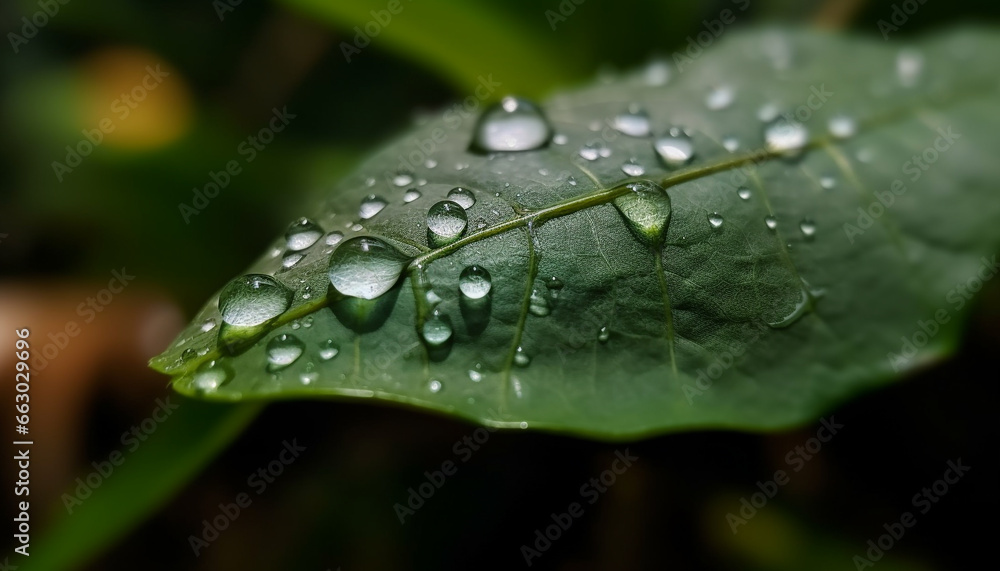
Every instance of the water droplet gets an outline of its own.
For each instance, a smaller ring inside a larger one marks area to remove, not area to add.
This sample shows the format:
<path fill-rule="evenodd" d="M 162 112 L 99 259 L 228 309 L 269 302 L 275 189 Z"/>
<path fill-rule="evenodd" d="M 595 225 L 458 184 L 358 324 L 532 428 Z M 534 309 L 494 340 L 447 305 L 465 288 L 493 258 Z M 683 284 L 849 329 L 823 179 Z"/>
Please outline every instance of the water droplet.
<path fill-rule="evenodd" d="M 643 166 L 637 163 L 636 158 L 632 158 L 621 166 L 621 171 L 630 176 L 640 176 L 645 174 L 645 170 Z"/>
<path fill-rule="evenodd" d="M 780 112 L 780 108 L 775 103 L 766 103 L 760 107 L 757 112 L 757 119 L 764 123 L 768 123 L 776 119 Z"/>
<path fill-rule="evenodd" d="M 748 200 L 751 198 L 752 194 L 751 190 L 745 187 L 740 187 L 737 191 L 738 196 L 743 200 Z"/>
<path fill-rule="evenodd" d="M 212 318 L 208 318 L 210 319 L 205 320 L 200 327 L 201 332 L 208 332 L 215 328 L 217 324 L 216 320 Z"/>
<path fill-rule="evenodd" d="M 462 206 L 447 199 L 434 204 L 427 212 L 428 237 L 434 247 L 439 247 L 455 241 L 465 232 L 468 222 L 467 214 Z"/>
<path fill-rule="evenodd" d="M 424 165 L 426 168 L 431 169 L 435 168 L 438 164 L 436 160 L 429 158 L 425 161 Z"/>
<path fill-rule="evenodd" d="M 415 201 L 421 197 L 421 192 L 414 188 L 410 188 L 412 189 L 407 190 L 403 197 L 404 203 L 409 203 Z"/>
<path fill-rule="evenodd" d="M 472 147 L 476 150 L 485 152 L 496 151 L 526 151 L 541 148 L 548 143 L 552 135 L 552 129 L 542 112 L 536 105 L 524 99 L 508 96 L 498 103 L 485 110 L 475 126 Z"/>
<path fill-rule="evenodd" d="M 549 301 L 545 293 L 535 287 L 532 292 L 529 299 L 529 312 L 534 315 L 539 317 L 543 317 L 547 316 L 551 313 L 551 309 Z"/>
<path fill-rule="evenodd" d="M 521 367 L 525 367 L 530 364 L 531 358 L 527 355 L 522 346 L 517 346 L 514 357 L 514 363 Z"/>
<path fill-rule="evenodd" d="M 610 330 L 606 325 L 600 328 L 598 335 L 598 342 L 604 343 L 608 341 L 610 337 Z"/>
<path fill-rule="evenodd" d="M 730 86 L 719 86 L 712 90 L 706 97 L 705 103 L 709 110 L 721 110 L 727 108 L 733 103 L 735 96 L 735 92 Z"/>
<path fill-rule="evenodd" d="M 875 159 L 875 154 L 873 150 L 869 148 L 862 148 L 857 151 L 855 156 L 858 161 L 864 163 L 870 163 Z"/>
<path fill-rule="evenodd" d="M 217 360 L 212 360 L 206 362 L 199 366 L 194 375 L 192 380 L 192 384 L 198 391 L 212 391 L 216 390 L 229 381 L 232 377 L 232 371 Z"/>
<path fill-rule="evenodd" d="M 359 208 L 359 217 L 365 220 L 370 219 L 383 210 L 388 204 L 386 200 L 376 195 L 372 194 L 363 199 Z"/>
<path fill-rule="evenodd" d="M 422 334 L 423 338 L 428 345 L 432 347 L 439 347 L 448 342 L 451 338 L 453 333 L 453 329 L 446 319 L 444 319 L 439 311 L 435 310 L 431 316 L 424 323 L 422 329 Z"/>
<path fill-rule="evenodd" d="M 923 55 L 919 52 L 913 49 L 903 49 L 898 53 L 896 61 L 896 74 L 901 84 L 905 87 L 912 87 L 917 83 L 923 71 L 924 61 Z"/>
<path fill-rule="evenodd" d="M 811 239 L 815 236 L 816 230 L 816 225 L 814 221 L 810 219 L 803 219 L 800 223 L 799 227 L 803 235 L 806 239 Z"/>
<path fill-rule="evenodd" d="M 392 181 L 393 185 L 399 187 L 403 187 L 408 185 L 413 182 L 413 178 L 412 174 L 406 171 L 399 171 L 393 176 Z"/>
<path fill-rule="evenodd" d="M 304 385 L 309 385 L 313 383 L 317 380 L 319 376 L 317 372 L 313 371 L 309 371 L 307 372 L 303 372 L 299 377 L 300 382 Z"/>
<path fill-rule="evenodd" d="M 708 215 L 708 221 L 713 228 L 720 228 L 723 224 L 724 220 L 721 214 L 714 212 Z"/>
<path fill-rule="evenodd" d="M 365 185 L 368 187 L 374 187 L 377 181 L 374 177 L 369 177 L 365 179 Z"/>
<path fill-rule="evenodd" d="M 469 369 L 468 373 L 470 380 L 474 382 L 480 382 L 483 377 L 482 373 L 480 371 L 473 369 Z"/>
<path fill-rule="evenodd" d="M 306 315 L 302 320 L 302 326 L 305 328 L 311 328 L 314 322 L 314 317 L 311 315 Z"/>
<path fill-rule="evenodd" d="M 320 344 L 318 355 L 321 361 L 328 361 L 334 358 L 339 354 L 340 350 L 339 346 L 335 343 L 333 339 L 328 339 Z"/>
<path fill-rule="evenodd" d="M 557 134 L 553 137 L 552 142 L 557 145 L 565 145 L 568 141 L 568 137 L 564 134 Z"/>
<path fill-rule="evenodd" d="M 671 72 L 670 66 L 665 60 L 654 60 L 648 64 L 644 71 L 644 79 L 647 84 L 653 86 L 660 86 L 664 85 L 669 81 Z"/>
<path fill-rule="evenodd" d="M 663 243 L 671 212 L 671 204 L 669 196 L 663 188 L 649 181 L 641 181 L 625 185 L 629 191 L 614 199 L 613 204 L 625 220 L 634 236 L 649 247 L 657 248 Z"/>
<path fill-rule="evenodd" d="M 808 142 L 808 132 L 804 125 L 784 117 L 781 117 L 770 123 L 765 129 L 764 137 L 766 145 L 769 151 L 789 155 L 796 155 Z"/>
<path fill-rule="evenodd" d="M 282 259 L 281 266 L 283 270 L 287 270 L 293 267 L 300 261 L 304 258 L 304 254 L 292 252 L 285 255 Z"/>
<path fill-rule="evenodd" d="M 526 421 L 522 421 L 519 423 L 519 427 L 522 429 L 526 429 L 528 428 L 528 424 Z"/>
<path fill-rule="evenodd" d="M 272 338 L 268 343 L 266 347 L 266 356 L 268 363 L 268 370 L 272 372 L 279 370 L 291 365 L 301 356 L 305 349 L 304 343 L 295 336 L 290 334 L 282 334 Z"/>
<path fill-rule="evenodd" d="M 830 176 L 824 176 L 820 178 L 820 184 L 822 188 L 827 189 L 833 189 L 836 185 L 836 181 L 834 177 Z"/>
<path fill-rule="evenodd" d="M 545 281 L 545 286 L 551 291 L 556 291 L 560 290 L 564 287 L 564 283 L 556 276 L 553 276 L 546 280 Z"/>
<path fill-rule="evenodd" d="M 408 263 L 408 258 L 384 242 L 375 238 L 365 237 L 357 237 L 343 242 L 330 257 L 329 279 L 333 287 L 343 295 L 370 300 L 376 299 L 394 286 Z"/>
<path fill-rule="evenodd" d="M 450 190 L 446 198 L 449 200 L 458 204 L 464 209 L 469 209 L 476 203 L 475 195 L 469 190 L 461 187 L 457 187 Z"/>
<path fill-rule="evenodd" d="M 303 217 L 292 223 L 286 231 L 285 236 L 287 249 L 291 251 L 298 251 L 303 250 L 313 245 L 323 235 L 323 231 L 321 227 L 310 219 Z"/>
<path fill-rule="evenodd" d="M 611 123 L 613 128 L 623 134 L 634 137 L 642 137 L 649 136 L 651 127 L 649 117 L 647 113 L 636 105 L 632 105 L 627 112 L 621 113 L 615 116 Z"/>
<path fill-rule="evenodd" d="M 330 246 L 334 246 L 340 243 L 344 237 L 343 233 L 339 231 L 333 231 L 326 235 L 325 243 Z"/>
<path fill-rule="evenodd" d="M 490 274 L 487 269 L 474 265 L 465 268 L 460 274 L 459 283 L 459 287 L 462 294 L 471 299 L 480 299 L 486 296 L 490 292 L 492 283 Z"/>
<path fill-rule="evenodd" d="M 777 226 L 777 219 L 773 215 L 769 215 L 765 217 L 764 221 L 767 228 L 771 230 L 775 230 Z"/>
<path fill-rule="evenodd" d="M 857 124 L 853 118 L 843 115 L 836 115 L 829 120 L 828 125 L 828 129 L 833 136 L 840 139 L 845 139 L 854 135 L 857 130 Z"/>
<path fill-rule="evenodd" d="M 665 164 L 669 167 L 674 168 L 682 166 L 690 162 L 694 155 L 694 151 L 692 142 L 690 138 L 679 131 L 677 136 L 670 135 L 658 138 L 653 144 L 656 152 Z"/>
<path fill-rule="evenodd" d="M 814 290 L 803 280 L 799 299 L 790 313 L 776 322 L 769 322 L 768 325 L 773 328 L 787 328 L 796 322 L 813 309 L 817 300 L 825 294 L 824 290 Z"/>
<path fill-rule="evenodd" d="M 192 348 L 186 348 L 181 354 L 181 360 L 185 362 L 192 360 L 197 357 L 197 352 Z"/>
<path fill-rule="evenodd" d="M 234 326 L 255 326 L 260 325 L 280 315 L 289 308 L 293 295 L 292 291 L 270 276 L 259 274 L 249 274 L 230 281 L 222 290 L 219 297 L 219 306 L 223 321 Z"/>
<path fill-rule="evenodd" d="M 430 391 L 435 394 L 441 391 L 443 387 L 442 383 L 438 380 L 434 379 L 430 381 L 428 386 Z"/>
<path fill-rule="evenodd" d="M 740 144 L 738 139 L 734 136 L 730 136 L 723 139 L 722 143 L 725 149 L 730 152 L 734 152 L 739 149 Z"/>
<path fill-rule="evenodd" d="M 601 157 L 605 158 L 611 155 L 611 151 L 609 147 L 605 146 L 603 143 L 597 142 L 599 143 L 590 143 L 583 146 L 579 151 L 579 155 L 586 160 L 590 161 L 594 161 Z"/>

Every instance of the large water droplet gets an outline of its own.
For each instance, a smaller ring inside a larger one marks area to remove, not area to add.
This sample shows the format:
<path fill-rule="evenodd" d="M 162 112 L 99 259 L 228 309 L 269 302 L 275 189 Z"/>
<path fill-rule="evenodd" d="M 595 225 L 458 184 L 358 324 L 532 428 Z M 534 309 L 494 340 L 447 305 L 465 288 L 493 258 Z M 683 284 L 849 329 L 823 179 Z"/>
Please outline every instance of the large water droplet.
<path fill-rule="evenodd" d="M 479 299 L 484 297 L 490 292 L 492 283 L 490 274 L 487 269 L 474 265 L 465 268 L 461 273 L 459 279 L 459 286 L 461 293 L 470 299 Z"/>
<path fill-rule="evenodd" d="M 332 285 L 338 292 L 346 296 L 361 298 L 367 300 L 373 300 L 391 289 L 396 283 L 409 261 L 408 258 L 384 242 L 375 238 L 365 237 L 356 237 L 344 242 L 335 250 L 330 259 L 329 277 Z"/>
<path fill-rule="evenodd" d="M 628 111 L 616 115 L 612 121 L 612 127 L 616 130 L 626 135 L 634 137 L 644 137 L 649 135 L 651 127 L 649 117 L 647 113 L 636 105 L 632 105 Z"/>
<path fill-rule="evenodd" d="M 422 330 L 422 334 L 423 338 L 428 345 L 432 347 L 440 347 L 447 343 L 451 338 L 453 334 L 453 329 L 446 319 L 445 320 L 440 312 L 434 311 L 430 318 L 425 321 Z"/>
<path fill-rule="evenodd" d="M 626 185 L 629 191 L 614 199 L 613 204 L 625 220 L 634 236 L 649 247 L 658 248 L 663 242 L 671 213 L 671 204 L 669 196 L 663 188 L 651 181 L 640 181 Z"/>
<path fill-rule="evenodd" d="M 389 203 L 383 198 L 373 194 L 364 198 L 361 203 L 359 209 L 359 217 L 365 220 L 370 219 L 383 210 Z"/>
<path fill-rule="evenodd" d="M 461 187 L 457 187 L 450 190 L 446 198 L 449 200 L 458 204 L 464 209 L 469 209 L 476 203 L 475 195 L 469 190 Z"/>
<path fill-rule="evenodd" d="M 226 383 L 232 378 L 233 374 L 231 370 L 220 362 L 215 360 L 210 360 L 200 365 L 196 371 L 192 379 L 192 384 L 197 390 L 209 392 L 216 390 Z"/>
<path fill-rule="evenodd" d="M 808 132 L 804 125 L 796 121 L 781 117 L 769 124 L 765 129 L 764 133 L 766 146 L 769 151 L 789 155 L 796 155 L 808 143 Z"/>
<path fill-rule="evenodd" d="M 840 139 L 845 139 L 853 136 L 857 130 L 857 122 L 852 118 L 845 115 L 836 115 L 829 120 L 828 125 L 828 129 L 833 136 Z"/>
<path fill-rule="evenodd" d="M 682 166 L 690 162 L 694 155 L 694 150 L 691 138 L 681 132 L 676 136 L 670 135 L 658 138 L 654 142 L 654 148 L 659 156 L 668 167 L 674 168 Z"/>
<path fill-rule="evenodd" d="M 724 109 L 730 106 L 734 100 L 735 96 L 735 92 L 730 86 L 720 86 L 710 91 L 706 98 L 705 103 L 709 110 L 719 110 Z"/>
<path fill-rule="evenodd" d="M 282 334 L 274 337 L 269 341 L 266 347 L 266 356 L 268 363 L 268 370 L 272 372 L 282 369 L 291 365 L 301 356 L 305 349 L 305 344 L 295 336 L 290 334 Z"/>
<path fill-rule="evenodd" d="M 454 242 L 465 232 L 468 222 L 467 214 L 462 206 L 446 199 L 435 204 L 428 210 L 427 218 L 428 238 L 432 246 L 439 247 Z"/>
<path fill-rule="evenodd" d="M 640 176 L 645 174 L 645 168 L 640 164 L 639 164 L 635 158 L 632 158 L 622 165 L 621 170 L 626 174 L 630 176 Z"/>
<path fill-rule="evenodd" d="M 234 326 L 258 326 L 280 315 L 287 310 L 293 297 L 293 292 L 270 276 L 259 274 L 249 274 L 230 281 L 222 290 L 219 297 L 219 308 L 224 322 Z"/>
<path fill-rule="evenodd" d="M 546 294 L 543 290 L 533 289 L 529 299 L 529 312 L 534 315 L 540 317 L 548 316 L 551 312 L 551 307 Z"/>
<path fill-rule="evenodd" d="M 498 103 L 486 109 L 480 117 L 475 127 L 472 145 L 473 149 L 485 152 L 504 151 L 525 151 L 537 149 L 547 145 L 552 136 L 552 128 L 538 107 L 529 101 L 519 98 L 507 96 Z"/>
<path fill-rule="evenodd" d="M 340 351 L 339 345 L 332 339 L 329 339 L 322 342 L 320 345 L 318 353 L 320 360 L 324 361 L 328 361 L 336 357 Z"/>
<path fill-rule="evenodd" d="M 311 246 L 323 235 L 323 231 L 321 227 L 310 219 L 303 217 L 292 223 L 285 232 L 286 244 L 286 248 L 291 251 L 298 251 L 303 250 Z"/>
<path fill-rule="evenodd" d="M 723 225 L 724 221 L 722 215 L 717 212 L 714 212 L 708 215 L 708 221 L 712 228 L 719 228 Z"/>

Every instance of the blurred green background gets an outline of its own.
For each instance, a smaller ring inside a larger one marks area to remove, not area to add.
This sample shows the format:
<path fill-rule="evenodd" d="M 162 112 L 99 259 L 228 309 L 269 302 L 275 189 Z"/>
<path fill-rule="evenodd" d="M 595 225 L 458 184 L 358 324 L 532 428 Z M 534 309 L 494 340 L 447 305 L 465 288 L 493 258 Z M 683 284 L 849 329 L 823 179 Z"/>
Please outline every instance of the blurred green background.
<path fill-rule="evenodd" d="M 502 91 L 538 97 L 673 53 L 728 7 L 738 15 L 734 27 L 779 23 L 823 27 L 880 39 L 879 19 L 890 20 L 895 6 L 920 6 L 888 41 L 904 46 L 908 38 L 959 23 L 997 24 L 1000 4 L 982 1 L 927 2 L 747 0 L 710 2 L 401 0 L 401 9 L 349 62 L 343 49 L 388 1 L 90 0 L 50 1 L 59 12 L 41 17 L 43 3 L 17 0 L 0 6 L 0 29 L 6 37 L 0 67 L 0 273 L 8 303 L 22 303 L 15 290 L 58 291 L 78 301 L 121 266 L 137 277 L 129 295 L 146 293 L 188 318 L 208 296 L 249 264 L 295 218 L 306 214 L 356 161 L 427 112 L 442 109 L 471 93 L 481 74 L 502 82 Z M 511 569 L 524 564 L 519 548 L 578 496 L 578 485 L 610 466 L 615 450 L 628 447 L 640 460 L 531 568 L 574 569 L 851 569 L 853 557 L 910 507 L 910 496 L 942 476 L 946 460 L 960 457 L 974 469 L 876 565 L 881 569 L 963 569 L 989 552 L 992 527 L 973 520 L 998 508 L 995 423 L 987 422 L 997 389 L 981 371 L 992 370 L 1000 308 L 995 289 L 983 299 L 960 356 L 912 381 L 861 399 L 835 414 L 846 428 L 735 536 L 724 517 L 783 465 L 786 452 L 814 434 L 818 425 L 780 436 L 709 433 L 670 436 L 616 446 L 548 435 L 496 433 L 417 513 L 400 525 L 392 507 L 454 455 L 452 447 L 476 427 L 424 414 L 359 404 L 310 402 L 273 405 L 173 501 L 98 559 L 79 563 L 92 569 Z M 54 439 L 72 431 L 74 445 L 61 447 L 40 489 L 59 492 L 120 444 L 118 434 L 148 414 L 155 396 L 168 394 L 164 378 L 115 367 L 113 349 L 127 330 L 102 332 L 94 344 L 111 346 L 110 356 L 72 378 L 41 378 L 53 385 L 85 384 L 93 389 L 62 391 L 68 416 Z M 283 441 L 294 437 L 309 450 L 197 558 L 187 539 L 246 487 L 247 476 L 276 457 Z M 233 159 L 244 168 L 204 209 L 186 220 L 181 208 Z M 246 140 L 267 125 L 275 108 L 297 116 L 248 162 Z M 115 127 L 70 171 L 54 167 L 105 119 Z M 65 511 L 57 496 L 32 497 L 38 535 Z M 121 97 L 143 81 L 149 67 L 167 72 L 130 107 Z M 73 319 L 73 306 L 23 303 L 52 312 L 45 324 Z"/>

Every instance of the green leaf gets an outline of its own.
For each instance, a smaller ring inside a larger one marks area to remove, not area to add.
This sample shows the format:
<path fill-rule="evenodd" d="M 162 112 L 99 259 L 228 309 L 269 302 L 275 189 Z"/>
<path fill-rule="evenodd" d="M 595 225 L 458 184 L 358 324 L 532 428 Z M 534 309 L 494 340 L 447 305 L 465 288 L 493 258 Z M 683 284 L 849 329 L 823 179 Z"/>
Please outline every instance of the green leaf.
<path fill-rule="evenodd" d="M 210 300 L 191 327 L 152 366 L 175 376 L 176 390 L 209 399 L 361 397 L 404 403 L 502 427 L 528 427 L 611 439 L 713 426 L 765 431 L 807 421 L 862 391 L 892 382 L 904 372 L 949 354 L 970 304 L 959 284 L 975 285 L 996 273 L 992 251 L 1000 241 L 1000 201 L 996 200 L 998 124 L 996 33 L 965 29 L 903 49 L 878 42 L 805 31 L 767 30 L 729 35 L 696 60 L 677 58 L 668 83 L 650 82 L 661 66 L 552 98 L 542 108 L 557 136 L 543 149 L 489 154 L 470 151 L 475 125 L 446 116 L 418 127 L 377 154 L 334 188 L 312 219 L 326 231 L 345 233 L 336 246 L 321 237 L 289 270 L 283 238 L 248 271 L 272 276 L 284 286 L 251 290 L 226 298 L 228 320 L 261 323 L 255 327 L 222 327 L 217 297 Z M 458 186 L 475 195 L 462 238 L 450 243 L 445 219 L 438 235 L 428 234 L 428 211 Z M 475 265 L 491 275 L 490 295 L 477 301 L 460 294 L 460 274 Z M 655 136 L 642 136 L 641 118 L 624 118 L 624 135 L 607 125 L 634 105 L 647 113 Z M 659 140 L 677 124 L 688 129 L 694 159 L 683 165 L 684 142 Z M 545 134 L 528 118 L 512 135 L 515 143 Z M 764 124 L 772 109 L 798 116 Z M 389 204 L 366 220 L 359 212 L 376 210 L 382 198 Z M 422 195 L 409 203 L 403 198 L 412 186 Z M 331 251 L 337 280 L 330 290 Z"/>
<path fill-rule="evenodd" d="M 38 570 L 50 571 L 77 568 L 105 549 L 171 498 L 255 418 L 262 407 L 258 403 L 228 406 L 183 399 L 172 413 L 140 447 L 125 456 L 125 461 L 93 491 L 91 496 L 70 504 L 72 511 L 62 516 L 31 549 L 31 557 L 19 566 L 26 571 Z M 72 489 L 66 493 L 75 497 Z"/>

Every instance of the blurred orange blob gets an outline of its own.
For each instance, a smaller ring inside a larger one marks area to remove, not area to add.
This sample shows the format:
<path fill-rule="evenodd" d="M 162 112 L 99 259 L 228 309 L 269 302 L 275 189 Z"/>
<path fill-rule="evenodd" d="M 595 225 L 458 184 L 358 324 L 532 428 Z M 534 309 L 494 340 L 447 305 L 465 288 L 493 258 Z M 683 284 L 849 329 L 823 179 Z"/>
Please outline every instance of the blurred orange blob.
<path fill-rule="evenodd" d="M 118 47 L 103 49 L 88 56 L 79 66 L 86 94 L 81 115 L 82 128 L 88 132 L 91 140 L 102 137 L 101 143 L 116 148 L 132 150 L 148 150 L 164 146 L 177 140 L 189 130 L 192 119 L 192 99 L 186 82 L 180 73 L 162 58 L 153 53 L 135 48 Z"/>

